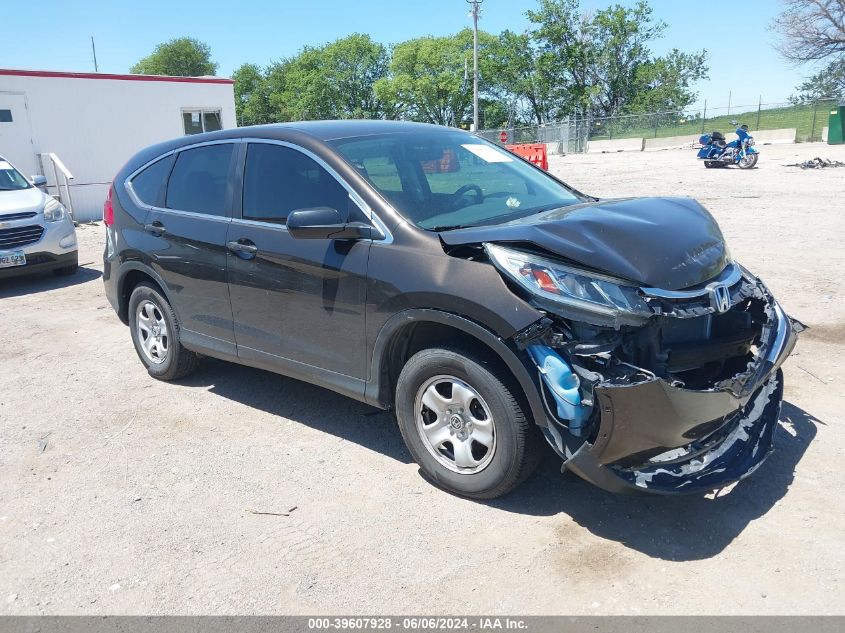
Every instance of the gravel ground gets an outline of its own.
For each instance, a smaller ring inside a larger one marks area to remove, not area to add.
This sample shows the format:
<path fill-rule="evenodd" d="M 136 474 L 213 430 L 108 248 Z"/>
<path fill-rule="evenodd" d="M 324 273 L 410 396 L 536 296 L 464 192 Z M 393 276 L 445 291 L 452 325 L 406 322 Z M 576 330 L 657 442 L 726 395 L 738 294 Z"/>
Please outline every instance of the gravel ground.
<path fill-rule="evenodd" d="M 811 326 L 786 366 L 786 398 L 776 452 L 757 474 L 720 499 L 609 495 L 560 471 L 550 449 L 538 473 L 509 497 L 485 504 L 458 499 L 427 484 L 405 450 L 392 416 L 315 387 L 260 371 L 209 360 L 195 376 L 176 385 L 153 381 L 143 370 L 124 327 L 109 308 L 100 280 L 103 227 L 80 226 L 82 270 L 70 280 L 47 276 L 0 281 L 3 321 L 0 339 L 0 614 L 269 614 L 308 613 L 741 614 L 845 614 L 845 489 L 842 421 L 845 337 L 845 206 L 842 201 L 845 170 L 803 171 L 782 165 L 820 155 L 845 161 L 845 147 L 801 145 L 764 148 L 757 170 L 705 170 L 690 151 L 578 156 L 553 159 L 552 169 L 577 187 L 600 196 L 688 194 L 701 200 L 720 220 L 734 256 L 764 278 L 790 313 Z"/>

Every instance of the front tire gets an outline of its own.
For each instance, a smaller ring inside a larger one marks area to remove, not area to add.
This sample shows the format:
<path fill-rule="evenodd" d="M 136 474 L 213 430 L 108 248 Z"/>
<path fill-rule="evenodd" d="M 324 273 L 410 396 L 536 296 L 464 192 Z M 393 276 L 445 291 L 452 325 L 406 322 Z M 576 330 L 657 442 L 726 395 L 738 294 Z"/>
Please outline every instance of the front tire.
<path fill-rule="evenodd" d="M 138 355 L 150 375 L 157 379 L 165 381 L 175 380 L 187 376 L 197 368 L 199 361 L 198 356 L 181 345 L 178 321 L 172 307 L 157 287 L 143 281 L 133 291 L 130 298 L 128 310 L 132 340 Z"/>
<path fill-rule="evenodd" d="M 753 153 L 748 153 L 744 158 L 740 160 L 738 164 L 741 169 L 751 169 L 755 167 L 757 163 L 759 158 L 759 154 Z"/>
<path fill-rule="evenodd" d="M 507 372 L 465 350 L 436 348 L 421 351 L 408 360 L 398 379 L 396 393 L 396 414 L 402 436 L 414 459 L 428 478 L 449 492 L 475 499 L 491 499 L 506 494 L 530 475 L 542 457 L 542 444 L 539 431 L 525 413 L 512 378 Z"/>

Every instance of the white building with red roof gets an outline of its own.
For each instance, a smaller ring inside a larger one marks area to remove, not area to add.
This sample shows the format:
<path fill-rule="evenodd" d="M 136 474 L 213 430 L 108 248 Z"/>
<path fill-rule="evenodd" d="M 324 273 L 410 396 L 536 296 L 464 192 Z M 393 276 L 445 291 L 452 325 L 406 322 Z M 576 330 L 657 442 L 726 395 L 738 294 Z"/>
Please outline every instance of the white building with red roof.
<path fill-rule="evenodd" d="M 66 206 L 71 205 L 76 220 L 83 221 L 99 218 L 111 179 L 127 159 L 146 146 L 182 135 L 236 127 L 233 80 L 219 77 L 178 77 L 0 69 L 0 156 L 10 161 L 28 176 L 42 174 L 48 179 L 50 193 L 61 196 Z"/>

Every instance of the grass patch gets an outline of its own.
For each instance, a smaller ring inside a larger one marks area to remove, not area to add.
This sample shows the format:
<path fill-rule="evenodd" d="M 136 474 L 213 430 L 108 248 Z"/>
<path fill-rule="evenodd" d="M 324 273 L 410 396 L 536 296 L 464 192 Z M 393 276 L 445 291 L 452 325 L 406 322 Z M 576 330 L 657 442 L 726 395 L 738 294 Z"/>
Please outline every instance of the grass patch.
<path fill-rule="evenodd" d="M 757 109 L 712 117 L 709 113 L 705 121 L 699 118 L 677 121 L 659 121 L 655 128 L 655 115 L 646 115 L 606 121 L 597 122 L 589 139 L 596 140 L 615 138 L 659 138 L 688 135 L 693 138 L 717 130 L 727 135 L 736 129 L 730 121 L 735 120 L 750 127 L 752 131 L 791 128 L 796 128 L 798 141 L 821 140 L 822 127 L 828 126 L 829 112 L 836 105 L 836 101 L 820 102 L 815 106 L 811 104 L 761 110 L 758 117 Z"/>

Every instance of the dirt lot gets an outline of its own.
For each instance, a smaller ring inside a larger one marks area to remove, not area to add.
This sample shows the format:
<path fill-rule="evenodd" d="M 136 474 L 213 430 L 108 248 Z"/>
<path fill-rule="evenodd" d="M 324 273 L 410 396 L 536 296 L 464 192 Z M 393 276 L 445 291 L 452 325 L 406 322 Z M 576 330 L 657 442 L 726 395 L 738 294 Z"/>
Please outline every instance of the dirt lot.
<path fill-rule="evenodd" d="M 476 504 L 441 492 L 423 480 L 404 447 L 392 416 L 311 386 L 263 372 L 208 361 L 197 375 L 177 385 L 149 379 L 133 350 L 128 332 L 106 303 L 100 278 L 103 227 L 80 227 L 82 271 L 70 280 L 43 277 L 0 281 L 4 325 L 0 334 L 0 606 L 6 614 L 534 613 L 615 614 L 692 613 L 750 614 L 845 613 L 845 499 L 843 409 L 845 333 L 845 203 L 845 169 L 805 172 L 782 164 L 819 155 L 845 161 L 845 147 L 801 146 L 763 147 L 759 170 L 705 170 L 690 151 L 564 157 L 553 161 L 553 169 L 578 188 L 602 196 L 673 194 L 698 197 L 720 220 L 734 256 L 764 278 L 789 312 L 811 326 L 786 366 L 786 399 L 776 452 L 757 474 L 720 499 L 612 496 L 559 471 L 559 461 L 549 452 L 539 472 L 508 498 Z M 254 515 L 250 511 L 283 513 L 296 506 L 289 516 Z"/>

